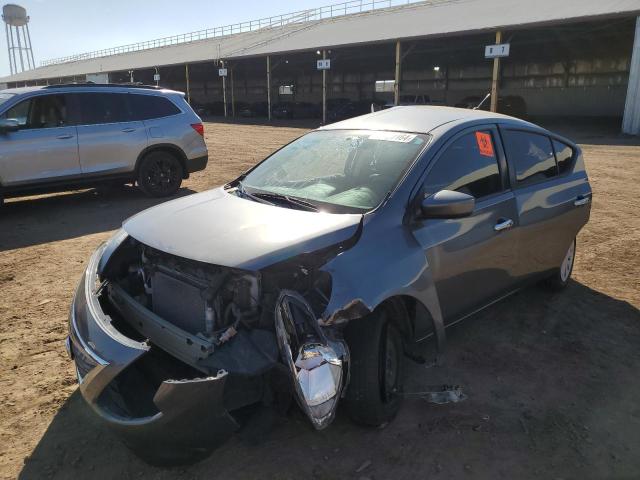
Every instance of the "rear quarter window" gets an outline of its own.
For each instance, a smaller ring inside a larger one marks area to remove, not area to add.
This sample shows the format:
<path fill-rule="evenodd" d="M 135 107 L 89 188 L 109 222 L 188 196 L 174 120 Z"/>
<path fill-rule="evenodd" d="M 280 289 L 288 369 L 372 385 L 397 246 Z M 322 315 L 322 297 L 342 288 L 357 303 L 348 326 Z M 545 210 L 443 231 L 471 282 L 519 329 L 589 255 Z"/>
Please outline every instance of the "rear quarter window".
<path fill-rule="evenodd" d="M 516 170 L 516 179 L 519 186 L 536 183 L 557 176 L 558 172 L 554 153 L 550 139 L 544 135 L 529 132 L 508 130 L 503 132 L 504 145 L 507 156 Z"/>
<path fill-rule="evenodd" d="M 158 96 L 134 94 L 130 94 L 130 101 L 131 109 L 134 120 L 146 120 L 171 116 L 181 113 L 180 109 L 168 99 L 164 97 Z"/>
<path fill-rule="evenodd" d="M 568 172 L 572 166 L 575 153 L 574 149 L 570 146 L 560 141 L 554 140 L 553 144 L 556 156 L 559 172 L 561 174 Z"/>

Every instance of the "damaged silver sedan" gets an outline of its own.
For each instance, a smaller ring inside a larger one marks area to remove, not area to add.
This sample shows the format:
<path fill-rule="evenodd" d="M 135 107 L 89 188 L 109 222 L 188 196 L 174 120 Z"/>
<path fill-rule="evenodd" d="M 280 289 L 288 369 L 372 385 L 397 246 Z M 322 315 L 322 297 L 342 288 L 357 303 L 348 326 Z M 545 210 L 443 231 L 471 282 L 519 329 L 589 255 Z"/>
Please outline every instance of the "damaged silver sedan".
<path fill-rule="evenodd" d="M 356 422 L 375 426 L 393 419 L 401 404 L 405 358 L 423 359 L 422 341 L 432 337 L 441 352 L 446 326 L 541 278 L 558 289 L 569 283 L 577 233 L 588 219 L 591 192 L 578 146 L 530 123 L 486 112 L 437 107 L 399 107 L 327 126 L 296 139 L 226 186 L 158 205 L 129 219 L 117 233 L 94 253 L 76 292 L 71 311 L 68 350 L 75 362 L 80 389 L 85 400 L 134 450 L 147 459 L 169 461 L 202 457 L 229 438 L 241 425 L 246 409 L 255 404 L 285 410 L 293 398 L 317 430 L 328 427 L 341 403 Z"/>

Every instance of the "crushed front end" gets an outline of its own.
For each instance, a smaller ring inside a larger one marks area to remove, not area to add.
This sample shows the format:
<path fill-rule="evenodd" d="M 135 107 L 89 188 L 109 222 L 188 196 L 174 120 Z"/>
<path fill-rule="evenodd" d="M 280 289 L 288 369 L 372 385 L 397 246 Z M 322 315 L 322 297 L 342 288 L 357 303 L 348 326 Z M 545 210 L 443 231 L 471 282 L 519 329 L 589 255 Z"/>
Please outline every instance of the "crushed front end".
<path fill-rule="evenodd" d="M 152 460 L 170 461 L 203 456 L 227 439 L 238 427 L 248 406 L 258 404 L 283 409 L 294 397 L 317 429 L 325 428 L 333 418 L 337 404 L 348 378 L 348 351 L 338 329 L 321 327 L 317 320 L 327 304 L 331 287 L 330 278 L 300 258 L 258 271 L 250 271 L 205 263 L 176 256 L 148 246 L 120 231 L 94 253 L 75 294 L 70 315 L 69 353 L 75 361 L 80 390 L 87 403 L 138 453 Z"/>

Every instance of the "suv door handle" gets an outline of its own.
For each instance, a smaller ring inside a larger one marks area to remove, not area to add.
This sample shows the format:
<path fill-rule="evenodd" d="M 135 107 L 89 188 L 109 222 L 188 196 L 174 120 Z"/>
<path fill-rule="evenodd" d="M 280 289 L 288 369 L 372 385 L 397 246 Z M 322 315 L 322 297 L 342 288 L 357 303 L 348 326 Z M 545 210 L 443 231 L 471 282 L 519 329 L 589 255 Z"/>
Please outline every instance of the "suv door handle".
<path fill-rule="evenodd" d="M 126 128 L 121 131 L 125 133 L 130 133 L 135 131 L 135 128 Z"/>
<path fill-rule="evenodd" d="M 61 140 L 73 138 L 73 135 L 71 134 L 64 134 L 56 137 L 57 139 L 61 139 Z"/>
<path fill-rule="evenodd" d="M 579 195 L 574 202 L 574 206 L 582 206 L 587 204 L 590 203 L 591 199 L 589 196 L 585 196 Z"/>
<path fill-rule="evenodd" d="M 494 230 L 498 232 L 499 231 L 506 230 L 512 228 L 514 225 L 514 221 L 510 219 L 500 219 L 500 221 L 494 225 Z"/>

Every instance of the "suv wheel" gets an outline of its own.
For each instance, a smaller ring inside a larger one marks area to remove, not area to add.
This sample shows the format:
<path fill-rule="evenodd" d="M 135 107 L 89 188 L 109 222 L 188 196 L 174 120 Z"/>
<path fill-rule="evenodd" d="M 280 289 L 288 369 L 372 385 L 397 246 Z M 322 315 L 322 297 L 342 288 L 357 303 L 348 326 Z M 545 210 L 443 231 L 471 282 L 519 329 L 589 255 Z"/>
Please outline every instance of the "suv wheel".
<path fill-rule="evenodd" d="M 163 197 L 172 195 L 177 192 L 181 185 L 183 177 L 183 169 L 179 160 L 171 153 L 164 151 L 155 151 L 146 155 L 142 160 L 138 169 L 137 182 L 140 189 L 146 194 L 153 197 Z"/>
<path fill-rule="evenodd" d="M 574 263 L 576 246 L 576 240 L 574 239 L 570 245 L 559 268 L 554 272 L 552 276 L 547 279 L 545 283 L 551 290 L 558 291 L 562 290 L 567 286 L 572 273 Z"/>
<path fill-rule="evenodd" d="M 379 309 L 363 319 L 352 321 L 345 331 L 345 336 L 350 352 L 350 381 L 346 394 L 346 405 L 350 416 L 355 422 L 367 425 L 378 426 L 393 419 L 399 410 L 402 398 L 404 365 L 404 358 L 401 334 L 395 325 L 389 321 L 385 309 Z"/>

